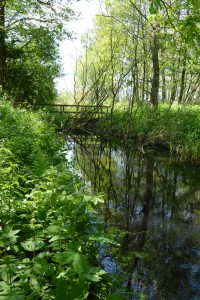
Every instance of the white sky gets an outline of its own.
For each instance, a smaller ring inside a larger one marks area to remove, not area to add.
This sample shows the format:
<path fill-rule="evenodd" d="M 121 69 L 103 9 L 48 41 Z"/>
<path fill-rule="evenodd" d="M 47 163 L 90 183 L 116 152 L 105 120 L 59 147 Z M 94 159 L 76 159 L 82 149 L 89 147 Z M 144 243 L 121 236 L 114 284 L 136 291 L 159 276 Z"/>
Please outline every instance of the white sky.
<path fill-rule="evenodd" d="M 75 62 L 76 58 L 81 52 L 81 38 L 82 34 L 87 32 L 92 27 L 93 23 L 93 19 L 100 10 L 100 0 L 81 0 L 74 3 L 72 6 L 73 9 L 78 12 L 81 12 L 82 16 L 79 20 L 70 22 L 68 27 L 69 31 L 75 32 L 77 38 L 74 40 L 67 40 L 62 42 L 60 48 L 60 52 L 62 60 L 64 74 L 65 74 L 63 78 L 61 78 L 56 81 L 57 85 L 57 88 L 59 92 L 68 90 L 72 91 L 73 87 L 73 77 L 75 66 Z"/>

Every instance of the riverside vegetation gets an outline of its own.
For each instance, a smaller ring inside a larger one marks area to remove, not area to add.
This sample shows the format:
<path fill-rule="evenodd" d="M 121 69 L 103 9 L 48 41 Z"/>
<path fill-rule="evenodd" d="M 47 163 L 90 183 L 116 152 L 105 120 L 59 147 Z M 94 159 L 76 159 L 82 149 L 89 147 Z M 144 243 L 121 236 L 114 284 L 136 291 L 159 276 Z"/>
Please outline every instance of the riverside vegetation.
<path fill-rule="evenodd" d="M 102 202 L 102 198 L 83 194 L 81 190 L 82 186 L 80 179 L 69 171 L 69 167 L 63 151 L 64 141 L 56 135 L 48 113 L 42 112 L 34 112 L 16 108 L 12 108 L 9 104 L 2 104 L 0 108 L 0 199 L 1 203 L 0 220 L 0 299 L 4 300 L 41 299 L 73 299 L 122 299 L 121 295 L 113 294 L 111 281 L 100 267 L 99 256 L 100 243 L 116 244 L 110 239 L 104 237 L 101 225 L 95 214 L 95 208 L 97 204 Z"/>
<path fill-rule="evenodd" d="M 158 146 L 162 148 L 166 148 L 171 154 L 176 156 L 177 160 L 187 162 L 199 163 L 200 157 L 200 109 L 198 105 L 192 105 L 184 106 L 178 105 L 170 106 L 166 104 L 160 104 L 157 108 L 152 108 L 148 105 L 142 104 L 134 107 L 131 113 L 124 107 L 117 106 L 113 113 L 112 122 L 109 115 L 105 116 L 103 120 L 100 121 L 100 134 L 107 135 L 111 134 L 126 139 L 134 139 L 139 149 L 145 152 L 145 148 L 148 146 Z"/>
<path fill-rule="evenodd" d="M 145 153 L 148 146 L 153 147 L 165 148 L 170 154 L 175 156 L 179 162 L 188 162 L 199 163 L 200 157 L 200 109 L 199 105 L 179 105 L 159 104 L 158 107 L 152 107 L 151 105 L 142 103 L 134 105 L 131 111 L 125 101 L 122 101 L 116 104 L 113 111 L 109 111 L 103 115 L 91 126 L 84 121 L 81 124 L 81 119 L 73 118 L 68 122 L 66 122 L 66 115 L 54 114 L 57 126 L 67 132 L 74 129 L 83 131 L 83 132 L 96 134 L 100 136 L 104 139 L 115 138 L 119 138 L 125 140 L 134 140 L 136 148 L 138 148 L 141 153 Z"/>
<path fill-rule="evenodd" d="M 63 139 L 55 134 L 55 128 L 66 121 L 63 116 L 52 115 L 44 111 L 36 111 L 14 108 L 0 99 L 0 172 L 0 300 L 42 299 L 73 300 L 93 299 L 124 300 L 123 283 L 102 271 L 100 254 L 108 244 L 109 250 L 120 256 L 120 234 L 110 234 L 105 236 L 97 208 L 103 204 L 102 197 L 83 194 L 83 185 L 80 179 L 70 171 L 69 164 L 65 157 Z M 200 95 L 199 50 L 200 38 L 199 31 L 200 1 L 186 1 L 178 0 L 168 3 L 161 0 L 127 1 L 105 0 L 95 19 L 94 28 L 82 38 L 84 48 L 83 55 L 77 58 L 74 79 L 74 91 L 64 95 L 64 100 L 74 103 L 96 105 L 111 105 L 111 112 L 100 119 L 95 129 L 97 134 L 104 138 L 117 137 L 126 141 L 133 139 L 136 147 L 143 155 L 147 150 L 147 145 L 164 147 L 170 151 L 171 155 L 176 155 L 179 161 L 199 163 L 200 153 L 200 113 L 198 104 Z M 56 1 L 20 1 L 5 0 L 0 2 L 0 94 L 8 97 L 16 107 L 20 104 L 43 107 L 56 101 L 55 78 L 62 74 L 59 60 L 59 43 L 73 35 L 68 30 L 68 22 L 76 17 L 69 0 Z M 78 121 L 74 119 L 69 126 L 79 125 Z M 177 101 L 180 105 L 174 106 Z"/>
<path fill-rule="evenodd" d="M 116 278 L 107 274 L 101 267 L 100 251 L 102 244 L 109 245 L 109 249 L 121 256 L 119 244 L 123 234 L 116 239 L 116 233 L 105 236 L 101 222 L 97 215 L 97 205 L 103 202 L 102 196 L 87 195 L 83 192 L 81 180 L 69 170 L 69 164 L 65 158 L 64 141 L 61 136 L 55 134 L 55 124 L 59 120 L 54 120 L 50 113 L 43 111 L 34 112 L 29 110 L 14 108 L 9 103 L 0 105 L 0 139 L 1 143 L 0 156 L 0 199 L 1 203 L 0 222 L 0 298 L 5 300 L 38 299 L 108 299 L 124 299 L 122 284 L 119 278 L 116 289 Z M 112 117 L 112 129 L 109 133 L 110 119 L 106 116 L 100 121 L 99 134 L 106 136 L 113 134 L 122 137 L 136 139 L 136 143 L 142 147 L 149 144 L 153 145 L 157 144 L 167 146 L 172 152 L 176 151 L 180 160 L 199 161 L 200 145 L 199 111 L 196 107 L 184 108 L 172 108 L 161 106 L 152 110 L 143 105 L 134 109 L 131 118 L 124 109 L 118 107 Z M 140 258 L 140 254 L 134 254 Z M 144 297 L 141 295 L 136 299 Z"/>

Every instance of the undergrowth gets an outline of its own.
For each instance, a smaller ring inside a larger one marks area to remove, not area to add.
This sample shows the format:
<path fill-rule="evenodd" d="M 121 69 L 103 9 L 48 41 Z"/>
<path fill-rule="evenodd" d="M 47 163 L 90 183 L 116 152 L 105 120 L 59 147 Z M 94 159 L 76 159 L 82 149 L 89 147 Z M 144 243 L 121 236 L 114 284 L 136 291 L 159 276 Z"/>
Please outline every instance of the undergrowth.
<path fill-rule="evenodd" d="M 200 162 L 200 111 L 199 106 L 173 106 L 161 105 L 157 108 L 153 108 L 148 105 L 134 106 L 132 113 L 130 114 L 126 108 L 116 108 L 113 114 L 112 129 L 110 125 L 110 115 L 104 116 L 103 120 L 99 120 L 100 130 L 105 135 L 114 135 L 126 138 L 132 138 L 141 146 L 145 147 L 147 145 L 159 145 L 168 148 L 171 154 L 176 155 L 179 160 L 184 161 Z"/>
<path fill-rule="evenodd" d="M 99 250 L 101 243 L 114 244 L 112 240 L 104 239 L 103 230 L 96 215 L 95 206 L 102 201 L 101 197 L 85 195 L 81 191 L 81 183 L 78 177 L 70 173 L 63 151 L 63 141 L 54 132 L 54 126 L 51 126 L 49 114 L 42 112 L 33 112 L 20 109 L 14 109 L 8 104 L 0 105 L 0 203 L 1 207 L 0 214 L 0 300 L 7 300 L 39 299 L 46 300 L 55 299 L 59 300 L 108 299 L 125 299 L 119 294 L 112 294 L 112 285 L 108 280 L 107 274 L 100 268 L 99 255 Z"/>

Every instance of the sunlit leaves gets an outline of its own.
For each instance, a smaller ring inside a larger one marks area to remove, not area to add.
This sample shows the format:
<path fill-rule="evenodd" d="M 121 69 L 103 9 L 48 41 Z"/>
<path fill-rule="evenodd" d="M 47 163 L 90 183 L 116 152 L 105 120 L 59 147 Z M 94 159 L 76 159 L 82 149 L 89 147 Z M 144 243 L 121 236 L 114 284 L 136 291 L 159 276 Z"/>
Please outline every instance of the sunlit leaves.
<path fill-rule="evenodd" d="M 71 265 L 74 271 L 80 275 L 80 274 L 87 273 L 87 272 L 89 268 L 89 264 L 88 264 L 86 256 L 80 253 L 69 249 L 69 250 L 66 251 L 62 253 L 56 254 L 55 257 L 56 261 L 58 261 L 61 265 L 65 265 L 67 264 Z"/>
<path fill-rule="evenodd" d="M 22 246 L 25 250 L 33 252 L 42 248 L 45 244 L 43 240 L 36 239 L 36 240 L 33 238 L 29 240 L 21 243 Z"/>
<path fill-rule="evenodd" d="M 158 13 L 161 1 L 159 0 L 150 0 L 150 4 L 149 11 L 151 14 L 155 14 Z"/>
<path fill-rule="evenodd" d="M 20 230 L 13 230 L 13 226 L 6 226 L 6 227 L 2 229 L 1 227 L 0 232 L 0 247 L 5 248 L 9 248 L 9 245 L 14 244 L 17 242 L 17 238 L 20 236 L 16 234 L 18 234 Z"/>
<path fill-rule="evenodd" d="M 67 162 L 60 152 L 63 144 L 49 127 L 45 114 L 40 112 L 36 113 L 20 110 L 13 110 L 8 104 L 0 108 L 0 114 L 3 119 L 2 125 L 3 129 L 0 133 L 1 144 L 0 155 L 0 201 L 1 205 L 0 218 L 0 299 L 7 299 L 63 299 L 88 299 L 90 284 L 98 284 L 101 290 L 101 280 L 105 273 L 97 267 L 96 258 L 99 242 L 90 240 L 90 234 L 98 234 L 98 228 L 91 219 L 92 213 L 91 207 L 100 201 L 86 196 L 78 192 L 80 183 L 77 178 L 70 173 L 66 166 Z"/>
<path fill-rule="evenodd" d="M 54 101 L 56 96 L 56 92 L 54 79 L 60 76 L 60 66 L 58 50 L 59 45 L 58 41 L 69 37 L 70 35 L 67 29 L 67 23 L 76 16 L 70 7 L 71 1 L 66 0 L 60 1 L 55 0 L 53 1 L 16 1 L 6 0 L 4 7 L 4 15 L 2 18 L 5 22 L 5 34 L 1 42 L 6 51 L 1 51 L 1 61 L 6 63 L 5 70 L 6 68 L 5 77 L 4 88 L 12 97 L 15 102 L 27 102 L 31 104 L 45 104 Z"/>

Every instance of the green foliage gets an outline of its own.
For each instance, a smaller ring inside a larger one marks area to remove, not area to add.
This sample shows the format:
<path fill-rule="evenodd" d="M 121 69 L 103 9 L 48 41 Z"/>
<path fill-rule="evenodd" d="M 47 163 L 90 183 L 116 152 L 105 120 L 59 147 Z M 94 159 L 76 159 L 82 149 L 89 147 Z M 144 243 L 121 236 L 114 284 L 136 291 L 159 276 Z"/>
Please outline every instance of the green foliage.
<path fill-rule="evenodd" d="M 169 4 L 162 0 L 150 0 L 150 6 L 149 10 L 150 14 L 157 14 L 164 9 L 167 13 L 168 20 L 166 20 L 172 24 L 181 35 L 188 45 L 189 46 L 195 47 L 196 43 L 200 43 L 199 26 L 199 10 L 200 8 L 199 1 L 188 1 L 176 0 L 173 4 Z M 176 11 L 177 16 L 174 15 Z M 178 18 L 179 15 L 182 18 Z"/>
<path fill-rule="evenodd" d="M 0 155 L 0 201 L 1 205 L 0 220 L 0 296 L 1 300 L 16 299 L 70 299 L 87 299 L 93 290 L 93 299 L 105 298 L 107 289 L 102 281 L 105 276 L 105 272 L 99 268 L 97 261 L 100 243 L 108 241 L 102 236 L 101 228 L 93 213 L 95 207 L 98 202 L 102 202 L 101 198 L 84 195 L 80 190 L 80 180 L 75 176 L 71 174 L 67 167 L 67 162 L 62 153 L 63 141 L 58 138 L 51 127 L 51 123 L 47 122 L 48 114 L 43 112 L 30 112 L 19 109 L 14 109 L 7 105 L 2 105 L 0 109 L 1 122 L 0 139 L 1 144 Z"/>
<path fill-rule="evenodd" d="M 75 98 L 77 102 L 81 101 L 93 103 L 105 103 L 107 99 L 111 99 L 111 106 L 116 106 L 119 101 L 128 101 L 130 110 L 134 104 L 151 102 L 154 106 L 160 101 L 167 101 L 172 104 L 176 101 L 181 104 L 186 103 L 199 103 L 199 55 L 198 46 L 200 42 L 199 26 L 200 16 L 200 8 L 199 1 L 188 1 L 178 0 L 174 1 L 152 0 L 145 0 L 141 1 L 137 0 L 124 0 L 122 6 L 120 1 L 112 0 L 105 0 L 102 13 L 97 14 L 93 30 L 92 29 L 83 40 L 83 46 L 85 50 L 85 54 L 78 59 L 77 64 Z"/>
<path fill-rule="evenodd" d="M 56 99 L 55 78 L 60 76 L 59 45 L 59 41 L 71 37 L 66 26 L 69 20 L 74 18 L 74 13 L 70 8 L 70 1 L 66 0 L 61 1 L 57 0 L 51 1 L 20 1 L 4 0 L 0 7 L 3 7 L 2 14 L 0 17 L 1 28 L 0 29 L 0 36 L 2 48 L 0 55 L 1 68 L 5 71 L 4 77 L 3 88 L 11 97 L 15 103 L 23 102 L 27 102 L 31 104 L 42 104 L 51 103 Z"/>
<path fill-rule="evenodd" d="M 22 32 L 21 34 L 26 36 L 25 41 L 10 42 L 10 38 L 6 44 L 7 64 L 5 88 L 4 88 L 9 94 L 15 102 L 23 102 L 25 101 L 32 105 L 37 104 L 43 104 L 50 103 L 55 100 L 56 94 L 54 78 L 59 76 L 58 51 L 54 38 L 47 28 L 33 28 L 28 32 Z"/>
<path fill-rule="evenodd" d="M 111 135 L 114 133 L 119 136 L 123 136 L 126 138 L 134 138 L 138 143 L 138 147 L 142 145 L 144 146 L 153 145 L 161 145 L 167 148 L 181 160 L 199 162 L 200 154 L 200 127 L 199 123 L 200 115 L 200 111 L 198 106 L 170 106 L 162 104 L 158 108 L 154 109 L 147 105 L 134 106 L 131 116 L 130 115 L 126 108 L 119 108 L 114 111 L 113 122 L 113 128 L 110 128 L 110 115 L 104 116 L 105 119 L 101 122 L 101 131 L 105 134 L 107 133 Z"/>

